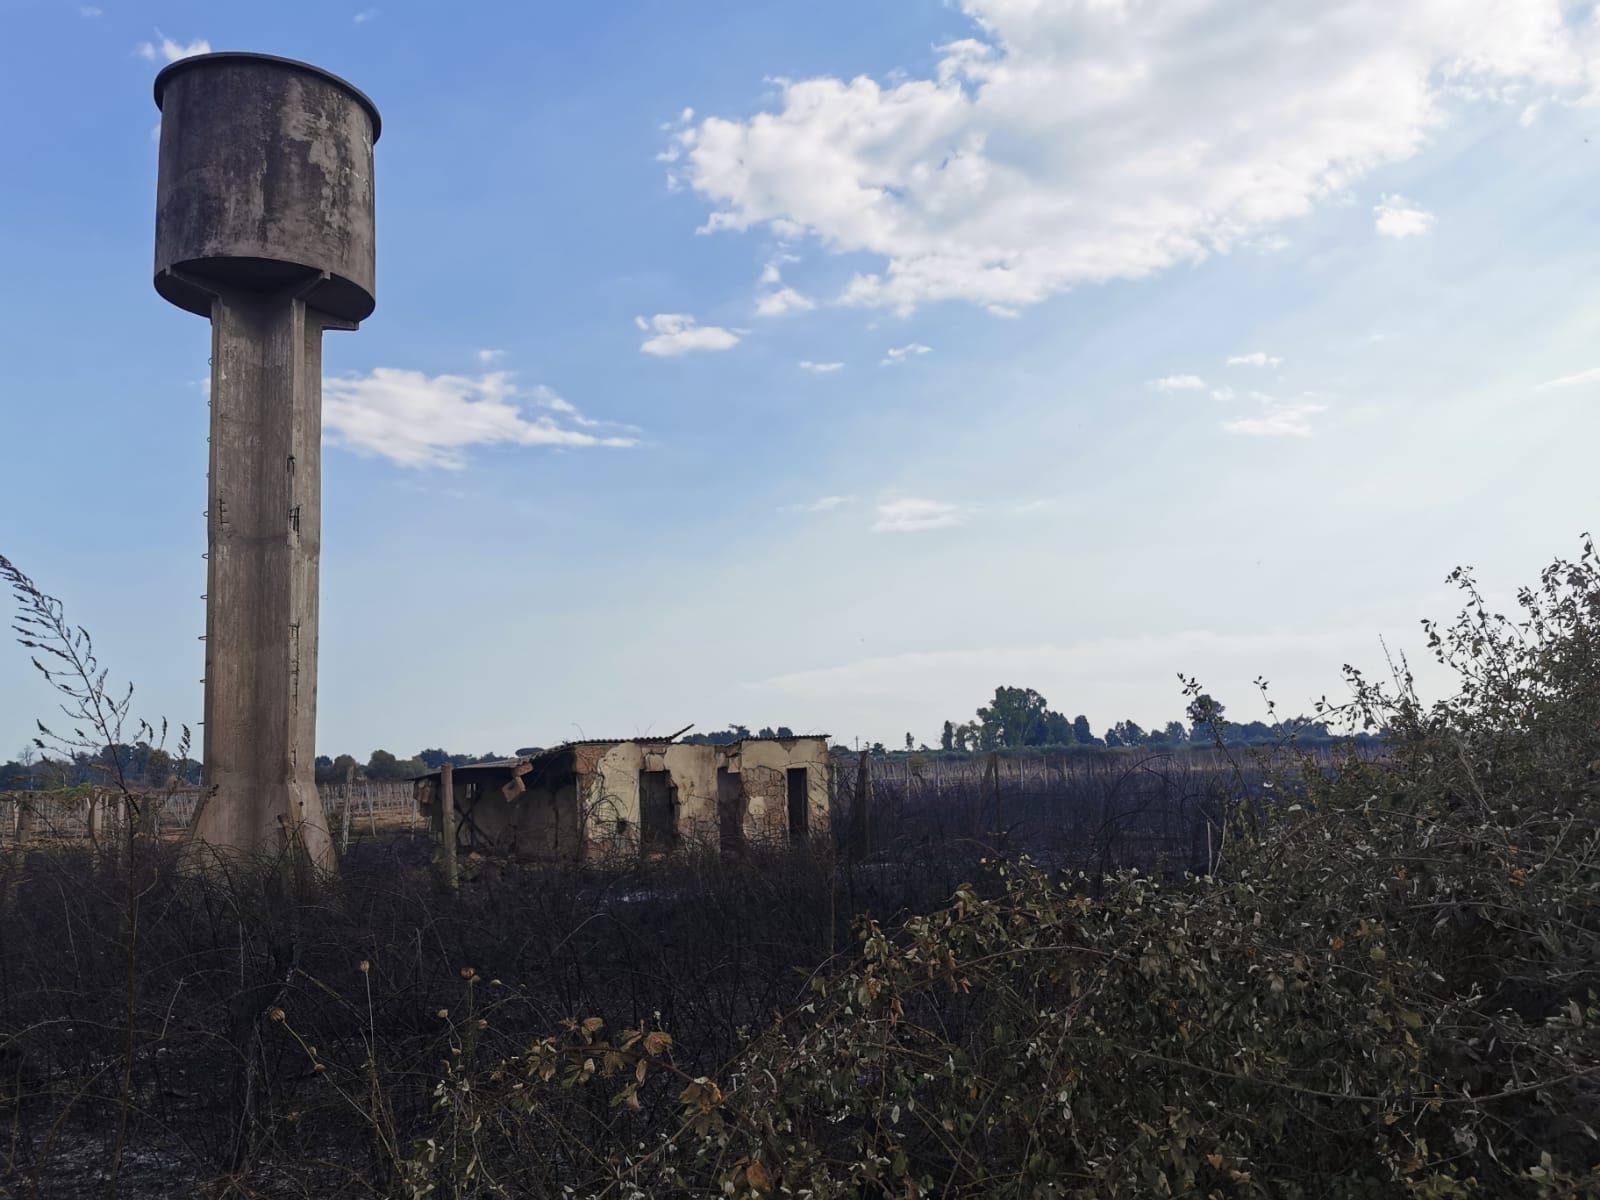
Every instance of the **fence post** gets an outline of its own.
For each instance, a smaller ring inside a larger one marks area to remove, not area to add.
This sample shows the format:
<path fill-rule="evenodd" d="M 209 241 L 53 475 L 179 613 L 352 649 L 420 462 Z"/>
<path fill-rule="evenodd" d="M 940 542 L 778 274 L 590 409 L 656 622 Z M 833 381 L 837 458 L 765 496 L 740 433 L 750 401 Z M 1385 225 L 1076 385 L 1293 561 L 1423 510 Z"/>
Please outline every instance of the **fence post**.
<path fill-rule="evenodd" d="M 863 750 L 859 757 L 857 777 L 851 815 L 850 850 L 852 859 L 858 861 L 866 857 L 869 847 L 870 831 L 870 808 L 872 792 L 871 765 L 870 751 Z"/>
<path fill-rule="evenodd" d="M 448 760 L 441 764 L 439 790 L 441 859 L 446 884 L 452 891 L 458 889 L 457 856 L 457 824 L 454 797 L 452 764 Z"/>
<path fill-rule="evenodd" d="M 351 765 L 346 769 L 338 844 L 338 853 L 342 858 L 347 852 L 349 843 L 350 823 L 350 808 L 353 791 L 355 766 Z"/>
<path fill-rule="evenodd" d="M 993 832 L 999 832 L 1001 825 L 999 766 L 998 752 L 990 752 L 984 773 L 982 812 L 992 814 Z M 979 830 L 980 834 L 990 831 Z"/>

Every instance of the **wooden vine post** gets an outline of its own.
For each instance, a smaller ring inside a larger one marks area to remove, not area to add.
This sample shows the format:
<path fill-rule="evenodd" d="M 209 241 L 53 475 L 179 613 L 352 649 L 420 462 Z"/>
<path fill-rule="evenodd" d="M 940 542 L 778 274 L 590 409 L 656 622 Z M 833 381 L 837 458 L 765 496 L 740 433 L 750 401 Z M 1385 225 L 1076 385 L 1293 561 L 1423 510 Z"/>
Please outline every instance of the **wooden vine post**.
<path fill-rule="evenodd" d="M 453 775 L 453 765 L 447 760 L 440 767 L 439 795 L 441 842 L 441 864 L 446 884 L 452 891 L 458 889 L 457 848 L 457 818 L 454 800 Z"/>

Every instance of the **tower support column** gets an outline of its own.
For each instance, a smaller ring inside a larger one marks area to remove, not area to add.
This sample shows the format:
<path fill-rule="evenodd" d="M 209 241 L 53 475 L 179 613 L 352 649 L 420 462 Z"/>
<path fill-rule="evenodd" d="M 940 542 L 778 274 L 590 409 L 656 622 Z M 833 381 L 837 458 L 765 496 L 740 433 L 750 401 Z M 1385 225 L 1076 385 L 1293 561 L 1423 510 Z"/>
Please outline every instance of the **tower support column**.
<path fill-rule="evenodd" d="M 308 306 L 299 287 L 271 294 L 224 289 L 214 294 L 209 469 L 206 671 L 203 763 L 211 794 L 194 832 L 207 845 L 289 849 L 292 839 L 324 870 L 334 867 L 333 847 L 314 778 L 318 641 L 322 334 L 326 327 L 351 327 Z"/>

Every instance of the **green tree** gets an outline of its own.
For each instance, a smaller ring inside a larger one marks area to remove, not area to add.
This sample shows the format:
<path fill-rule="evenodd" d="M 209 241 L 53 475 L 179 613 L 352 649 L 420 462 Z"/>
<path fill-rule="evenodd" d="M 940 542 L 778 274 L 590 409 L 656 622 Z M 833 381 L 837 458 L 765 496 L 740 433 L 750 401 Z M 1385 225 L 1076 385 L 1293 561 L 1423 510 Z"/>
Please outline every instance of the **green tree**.
<path fill-rule="evenodd" d="M 1073 724 L 1062 714 L 1051 710 L 1046 712 L 1040 745 L 1065 746 L 1074 744 L 1076 740 Z"/>
<path fill-rule="evenodd" d="M 1074 743 L 1089 746 L 1099 744 L 1099 740 L 1093 734 L 1088 718 L 1080 713 L 1072 722 Z"/>
<path fill-rule="evenodd" d="M 941 750 L 950 751 L 954 749 L 955 731 L 952 721 L 946 720 L 943 725 L 940 741 Z"/>
<path fill-rule="evenodd" d="M 1137 746 L 1147 743 L 1148 735 L 1136 722 L 1129 720 L 1124 720 L 1115 727 L 1122 746 Z"/>
<path fill-rule="evenodd" d="M 1193 741 L 1208 743 L 1213 742 L 1224 723 L 1225 706 L 1206 693 L 1199 693 L 1187 706 L 1186 715 L 1191 723 L 1192 731 L 1191 737 Z"/>
<path fill-rule="evenodd" d="M 400 763 L 392 753 L 378 748 L 371 755 L 365 769 L 367 779 L 376 780 L 394 780 L 402 777 Z"/>
<path fill-rule="evenodd" d="M 157 789 L 166 786 L 173 773 L 173 760 L 168 752 L 160 748 L 152 748 L 145 758 L 143 773 L 146 785 Z"/>
<path fill-rule="evenodd" d="M 980 732 L 980 745 L 985 749 L 1042 744 L 1048 706 L 1045 698 L 1032 688 L 998 687 L 990 705 L 977 709 Z"/>

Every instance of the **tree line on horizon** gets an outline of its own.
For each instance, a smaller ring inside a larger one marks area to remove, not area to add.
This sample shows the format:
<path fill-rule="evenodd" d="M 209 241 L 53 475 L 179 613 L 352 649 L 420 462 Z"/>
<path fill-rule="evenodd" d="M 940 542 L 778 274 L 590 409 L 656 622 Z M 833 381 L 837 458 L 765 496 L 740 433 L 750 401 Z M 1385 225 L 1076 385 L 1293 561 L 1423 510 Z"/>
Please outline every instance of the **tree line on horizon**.
<path fill-rule="evenodd" d="M 1131 719 L 1120 720 L 1096 736 L 1086 714 L 1069 719 L 1034 688 L 999 686 L 990 702 L 978 708 L 972 721 L 945 721 L 936 748 L 906 733 L 906 752 L 980 753 L 1016 749 L 1086 750 L 1148 747 L 1168 750 L 1216 745 L 1242 747 L 1275 743 L 1291 735 L 1302 743 L 1335 740 L 1326 722 L 1302 717 L 1276 722 L 1233 723 L 1225 720 L 1225 705 L 1202 692 L 1187 704 L 1184 718 L 1145 728 Z M 30 748 L 0 765 L 0 791 L 42 790 L 102 782 L 109 772 L 151 787 L 199 784 L 202 764 L 194 758 L 176 759 L 164 749 L 140 742 L 75 754 L 70 760 L 37 758 Z M 401 781 L 434 771 L 446 762 L 458 767 L 496 761 L 503 755 L 450 752 L 434 746 L 403 759 L 381 747 L 362 760 L 350 754 L 317 756 L 314 775 L 318 783 Z M 724 745 L 750 737 L 783 738 L 797 736 L 789 726 L 765 726 L 756 731 L 736 721 L 724 729 L 685 735 L 677 740 L 690 745 Z M 517 758 L 539 752 L 540 746 L 515 749 Z M 875 754 L 891 752 L 879 741 L 866 747 Z"/>
<path fill-rule="evenodd" d="M 1086 714 L 1071 719 L 1051 708 L 1045 697 L 1033 688 L 998 686 L 991 701 L 977 709 L 974 719 L 965 722 L 945 721 L 939 739 L 940 752 L 985 752 L 1009 749 L 1136 748 L 1180 749 L 1186 746 L 1224 745 L 1242 747 L 1275 743 L 1291 736 L 1303 744 L 1336 739 L 1325 721 L 1300 716 L 1271 723 L 1260 721 L 1234 723 L 1225 719 L 1226 706 L 1205 692 L 1197 693 L 1185 708 L 1184 719 L 1153 724 L 1148 730 L 1131 719 L 1120 720 L 1096 736 Z M 917 749 L 913 735 L 906 733 L 906 751 Z M 919 749 L 932 752 L 925 743 Z"/>

